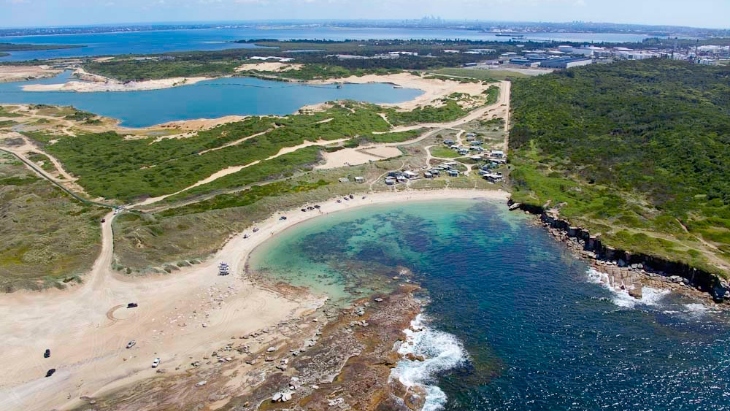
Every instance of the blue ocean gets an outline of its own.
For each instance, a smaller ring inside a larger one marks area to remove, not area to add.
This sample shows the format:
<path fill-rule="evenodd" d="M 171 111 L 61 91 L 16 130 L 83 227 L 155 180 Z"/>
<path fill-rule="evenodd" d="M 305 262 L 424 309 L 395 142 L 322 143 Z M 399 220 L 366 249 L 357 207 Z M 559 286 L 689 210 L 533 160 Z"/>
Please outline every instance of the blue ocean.
<path fill-rule="evenodd" d="M 392 374 L 405 383 L 424 385 L 428 393 L 427 410 L 730 410 L 730 324 L 728 315 L 680 296 L 646 287 L 641 301 L 604 288 L 586 264 L 576 259 L 524 215 L 507 211 L 504 204 L 459 200 L 376 206 L 337 213 L 300 224 L 265 244 L 252 256 L 251 267 L 260 273 L 310 288 L 312 292 L 329 295 L 337 303 L 344 304 L 377 291 L 386 291 L 403 281 L 414 281 L 423 286 L 424 313 L 416 319 L 416 331 L 407 331 L 411 345 L 400 348 L 427 357 L 425 362 L 402 360 Z M 414 274 L 407 278 L 399 274 L 405 269 Z"/>
<path fill-rule="evenodd" d="M 444 29 L 380 28 L 312 27 L 293 27 L 261 27 L 172 30 L 86 34 L 2 37 L 0 41 L 21 44 L 70 44 L 87 46 L 82 48 L 54 50 L 13 52 L 0 60 L 6 61 L 130 54 L 146 54 L 181 51 L 206 51 L 245 47 L 254 47 L 253 45 L 231 43 L 236 40 L 269 39 L 285 40 L 296 39 L 335 40 L 396 39 L 453 39 L 495 41 L 510 41 L 510 37 L 498 37 L 494 34 L 468 30 Z M 547 41 L 566 41 L 591 43 L 606 42 L 634 42 L 641 41 L 649 36 L 638 34 L 611 33 L 526 33 L 524 40 Z"/>

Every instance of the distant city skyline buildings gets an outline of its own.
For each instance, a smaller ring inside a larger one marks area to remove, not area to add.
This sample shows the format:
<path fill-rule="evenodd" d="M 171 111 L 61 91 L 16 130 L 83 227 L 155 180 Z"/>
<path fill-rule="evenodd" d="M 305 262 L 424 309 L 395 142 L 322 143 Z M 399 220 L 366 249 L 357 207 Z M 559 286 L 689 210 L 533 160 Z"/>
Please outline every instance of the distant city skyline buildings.
<path fill-rule="evenodd" d="M 515 22 L 567 22 L 576 21 L 630 24 L 687 26 L 702 28 L 730 29 L 730 0 L 455 0 L 104 0 L 100 1 L 80 0 L 0 0 L 0 27 L 19 27 L 167 22 L 244 21 L 286 19 L 309 20 L 322 19 L 333 20 L 376 19 L 417 20 L 425 16 L 432 16 L 446 20 L 471 20 Z"/>

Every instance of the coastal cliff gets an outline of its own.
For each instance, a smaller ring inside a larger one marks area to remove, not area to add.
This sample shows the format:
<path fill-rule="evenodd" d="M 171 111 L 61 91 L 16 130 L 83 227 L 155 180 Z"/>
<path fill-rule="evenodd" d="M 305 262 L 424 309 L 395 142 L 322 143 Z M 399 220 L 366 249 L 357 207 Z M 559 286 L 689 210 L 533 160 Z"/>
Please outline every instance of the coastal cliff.
<path fill-rule="evenodd" d="M 615 248 L 603 243 L 600 236 L 593 235 L 587 230 L 573 225 L 567 220 L 560 217 L 557 212 L 533 205 L 517 203 L 510 199 L 507 203 L 511 210 L 519 209 L 531 214 L 538 215 L 541 222 L 550 232 L 552 236 L 564 243 L 572 250 L 584 258 L 589 259 L 594 269 L 609 275 L 609 280 L 614 287 L 629 287 L 629 293 L 638 298 L 641 298 L 641 290 L 630 286 L 647 277 L 667 284 L 666 288 L 691 287 L 710 296 L 715 303 L 722 304 L 730 303 L 729 283 L 715 274 L 678 262 L 645 254 Z"/>

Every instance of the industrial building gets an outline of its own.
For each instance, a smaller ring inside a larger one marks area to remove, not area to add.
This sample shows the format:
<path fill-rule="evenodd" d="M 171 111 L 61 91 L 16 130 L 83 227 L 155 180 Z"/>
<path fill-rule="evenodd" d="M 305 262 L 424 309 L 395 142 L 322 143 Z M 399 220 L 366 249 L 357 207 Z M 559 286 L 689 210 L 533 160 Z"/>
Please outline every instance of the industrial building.
<path fill-rule="evenodd" d="M 562 69 L 589 65 L 593 63 L 593 59 L 577 58 L 562 58 L 558 59 L 553 59 L 541 62 L 540 65 L 541 68 Z"/>

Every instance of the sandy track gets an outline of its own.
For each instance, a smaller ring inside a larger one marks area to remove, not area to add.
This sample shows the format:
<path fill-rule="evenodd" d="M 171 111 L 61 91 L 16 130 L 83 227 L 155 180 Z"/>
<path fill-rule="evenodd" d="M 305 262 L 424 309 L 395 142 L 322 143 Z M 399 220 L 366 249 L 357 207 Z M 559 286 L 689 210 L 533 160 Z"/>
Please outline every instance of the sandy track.
<path fill-rule="evenodd" d="M 102 229 L 102 249 L 84 284 L 70 291 L 49 290 L 39 293 L 28 292 L 0 295 L 0 331 L 4 345 L 0 358 L 4 372 L 0 374 L 0 410 L 31 410 L 66 409 L 78 405 L 80 396 L 97 396 L 111 389 L 156 376 L 149 363 L 156 357 L 162 358 L 162 367 L 171 374 L 176 366 L 189 363 L 189 357 L 200 357 L 230 338 L 272 326 L 285 319 L 294 318 L 319 306 L 322 300 L 313 296 L 294 302 L 276 293 L 253 285 L 240 275 L 251 251 L 283 230 L 321 214 L 297 209 L 275 215 L 257 225 L 259 231 L 246 239 L 239 235 L 233 238 L 215 255 L 202 264 L 182 269 L 174 274 L 140 278 L 122 277 L 112 271 L 113 251 L 112 213 L 106 216 Z M 412 191 L 369 194 L 365 200 L 358 199 L 337 203 L 334 199 L 320 203 L 324 214 L 375 204 L 457 198 L 505 201 L 509 194 L 502 191 L 441 190 L 437 191 Z M 438 125 L 439 129 L 459 126 L 480 117 L 490 110 L 491 106 L 478 109 L 456 122 Z M 233 276 L 218 277 L 216 265 L 221 261 L 229 262 Z M 48 368 L 58 369 L 52 378 L 43 378 Z M 138 344 L 130 350 L 123 348 L 131 338 Z M 52 349 L 52 358 L 44 359 L 42 355 L 45 348 Z M 139 308 L 126 309 L 127 302 L 138 302 Z M 499 104 L 509 94 L 502 92 Z M 288 220 L 280 221 L 279 215 L 286 215 Z"/>
<path fill-rule="evenodd" d="M 322 299 L 313 297 L 295 302 L 247 282 L 241 275 L 246 259 L 253 249 L 287 228 L 322 214 L 313 212 L 303 213 L 297 209 L 284 212 L 288 219 L 282 222 L 277 214 L 257 225 L 259 231 L 246 239 L 239 235 L 230 240 L 214 257 L 200 265 L 186 268 L 172 275 L 141 278 L 119 278 L 109 269 L 113 258 L 112 213 L 102 226 L 103 240 L 102 251 L 84 285 L 72 291 L 49 290 L 41 293 L 23 292 L 0 296 L 0 333 L 3 337 L 4 348 L 0 353 L 4 371 L 0 376 L 0 410 L 30 410 L 65 409 L 78 404 L 78 397 L 99 395 L 112 387 L 118 387 L 156 375 L 149 365 L 159 355 L 163 368 L 172 373 L 175 366 L 188 364 L 190 356 L 198 358 L 231 337 L 259 330 L 318 307 Z M 337 203 L 334 199 L 320 203 L 325 214 L 369 205 L 408 201 L 461 198 L 505 201 L 509 194 L 502 191 L 442 190 L 379 193 L 368 195 L 366 199 Z M 218 277 L 216 266 L 219 261 L 229 262 L 233 276 Z M 51 367 L 59 370 L 52 378 L 44 378 L 45 371 Z M 138 302 L 139 308 L 115 308 L 128 302 Z M 137 345 L 130 350 L 123 348 L 129 339 L 136 339 Z M 52 349 L 52 358 L 44 359 L 42 355 L 45 348 Z M 115 321 L 108 318 L 111 309 Z"/>
<path fill-rule="evenodd" d="M 244 169 L 258 164 L 262 161 L 268 161 L 303 148 L 314 146 L 320 146 L 345 142 L 348 139 L 340 139 L 338 140 L 319 140 L 315 142 L 308 141 L 296 146 L 282 148 L 277 154 L 270 156 L 263 160 L 257 160 L 251 163 L 243 165 L 229 167 L 212 174 L 206 178 L 197 182 L 190 186 L 171 194 L 150 198 L 131 206 L 132 207 L 151 205 L 167 198 L 184 192 L 199 186 L 210 183 L 224 177 L 238 172 Z"/>

